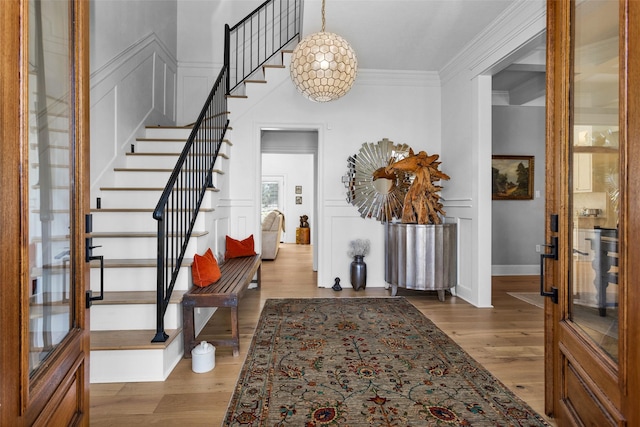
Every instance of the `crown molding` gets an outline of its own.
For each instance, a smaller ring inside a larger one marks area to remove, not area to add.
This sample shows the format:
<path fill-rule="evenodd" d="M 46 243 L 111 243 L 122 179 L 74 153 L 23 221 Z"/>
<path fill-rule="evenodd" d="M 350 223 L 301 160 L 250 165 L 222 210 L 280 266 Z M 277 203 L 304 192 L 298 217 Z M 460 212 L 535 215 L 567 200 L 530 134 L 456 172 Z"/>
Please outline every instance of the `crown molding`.
<path fill-rule="evenodd" d="M 372 85 L 426 87 L 440 87 L 440 78 L 438 73 L 433 71 L 415 71 L 393 70 L 363 69 L 359 69 L 355 80 L 357 85 Z"/>
<path fill-rule="evenodd" d="M 546 0 L 517 0 L 500 15 L 446 65 L 442 68 L 439 74 L 443 84 L 460 74 L 466 72 L 470 72 L 474 75 L 479 75 L 505 56 L 527 43 L 532 38 L 546 31 Z"/>

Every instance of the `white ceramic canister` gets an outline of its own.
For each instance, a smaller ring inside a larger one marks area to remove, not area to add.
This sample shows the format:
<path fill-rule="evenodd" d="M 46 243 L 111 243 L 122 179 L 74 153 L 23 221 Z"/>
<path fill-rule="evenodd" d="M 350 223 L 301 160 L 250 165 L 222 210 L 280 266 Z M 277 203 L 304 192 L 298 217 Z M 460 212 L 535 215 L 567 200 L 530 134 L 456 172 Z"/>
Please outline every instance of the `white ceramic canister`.
<path fill-rule="evenodd" d="M 215 365 L 215 347 L 207 342 L 203 341 L 198 345 L 191 351 L 192 357 L 192 368 L 193 372 L 198 373 L 202 373 L 207 372 L 213 369 Z"/>

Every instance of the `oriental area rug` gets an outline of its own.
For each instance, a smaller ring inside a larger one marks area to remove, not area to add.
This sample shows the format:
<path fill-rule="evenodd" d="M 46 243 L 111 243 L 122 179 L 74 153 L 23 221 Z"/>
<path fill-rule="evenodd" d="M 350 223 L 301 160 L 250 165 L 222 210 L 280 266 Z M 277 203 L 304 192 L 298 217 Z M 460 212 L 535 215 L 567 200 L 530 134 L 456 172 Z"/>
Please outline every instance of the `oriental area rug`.
<path fill-rule="evenodd" d="M 305 426 L 548 426 L 544 420 L 473 359 L 468 354 L 405 299 L 398 298 L 268 299 L 265 304 L 223 424 L 227 426 Z"/>

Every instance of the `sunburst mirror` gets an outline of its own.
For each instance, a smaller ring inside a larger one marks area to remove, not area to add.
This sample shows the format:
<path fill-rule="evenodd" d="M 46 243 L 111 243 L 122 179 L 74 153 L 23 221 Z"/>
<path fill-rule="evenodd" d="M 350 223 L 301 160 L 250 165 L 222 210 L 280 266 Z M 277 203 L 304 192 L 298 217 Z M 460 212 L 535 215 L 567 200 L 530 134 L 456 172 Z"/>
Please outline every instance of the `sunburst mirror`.
<path fill-rule="evenodd" d="M 395 218 L 401 218 L 404 198 L 411 183 L 411 175 L 401 172 L 387 174 L 383 173 L 385 167 L 408 156 L 410 148 L 407 144 L 398 145 L 385 138 L 377 143 L 364 143 L 358 153 L 348 158 L 348 171 L 344 181 L 348 189 L 346 200 L 357 208 L 363 218 L 374 218 L 382 222 L 390 222 Z M 373 175 L 378 170 L 378 178 L 374 180 Z"/>

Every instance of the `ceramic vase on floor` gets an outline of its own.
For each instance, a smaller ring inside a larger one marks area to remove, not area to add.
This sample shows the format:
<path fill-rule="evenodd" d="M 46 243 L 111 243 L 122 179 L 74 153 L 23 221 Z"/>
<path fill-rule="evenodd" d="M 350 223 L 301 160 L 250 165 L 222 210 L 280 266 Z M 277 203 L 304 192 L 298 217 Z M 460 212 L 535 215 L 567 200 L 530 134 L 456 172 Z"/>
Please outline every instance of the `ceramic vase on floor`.
<path fill-rule="evenodd" d="M 357 291 L 366 288 L 366 277 L 367 273 L 366 268 L 366 264 L 364 261 L 364 256 L 356 255 L 353 260 L 350 267 L 350 275 L 352 287 Z"/>

